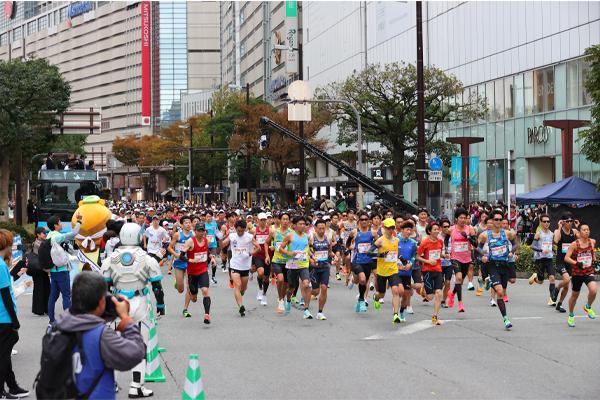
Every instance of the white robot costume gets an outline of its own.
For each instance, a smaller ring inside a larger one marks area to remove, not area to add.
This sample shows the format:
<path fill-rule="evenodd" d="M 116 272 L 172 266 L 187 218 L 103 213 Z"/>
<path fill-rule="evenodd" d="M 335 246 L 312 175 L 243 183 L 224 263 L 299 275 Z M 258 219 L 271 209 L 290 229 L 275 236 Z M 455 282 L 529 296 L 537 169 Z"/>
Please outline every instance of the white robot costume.
<path fill-rule="evenodd" d="M 130 315 L 135 322 L 139 324 L 144 341 L 148 344 L 150 322 L 149 318 L 148 285 L 151 284 L 155 293 L 159 291 L 162 298 L 162 288 L 160 283 L 162 275 L 158 262 L 150 256 L 139 246 L 142 235 L 141 227 L 134 223 L 125 223 L 121 229 L 120 235 L 121 246 L 118 247 L 103 261 L 101 271 L 108 284 L 114 288 L 117 295 L 125 296 L 128 300 L 130 305 Z M 129 394 L 129 398 L 146 397 L 151 396 L 153 392 L 143 386 L 146 367 L 146 359 L 132 369 L 133 379 L 131 383 Z"/>

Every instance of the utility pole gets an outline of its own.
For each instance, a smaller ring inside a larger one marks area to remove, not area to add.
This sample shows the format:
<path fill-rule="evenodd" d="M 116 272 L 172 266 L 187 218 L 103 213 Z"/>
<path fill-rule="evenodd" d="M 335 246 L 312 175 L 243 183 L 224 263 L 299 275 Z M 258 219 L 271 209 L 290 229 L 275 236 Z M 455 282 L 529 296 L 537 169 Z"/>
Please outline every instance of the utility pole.
<path fill-rule="evenodd" d="M 425 176 L 425 123 L 424 88 L 423 43 L 422 20 L 422 2 L 417 0 L 416 7 L 416 26 L 417 48 L 417 136 L 416 173 L 418 184 L 418 204 L 422 207 L 426 207 L 427 183 Z"/>
<path fill-rule="evenodd" d="M 301 143 L 299 147 L 299 154 L 300 184 L 300 188 L 299 193 L 303 196 L 306 191 L 306 183 L 305 160 L 305 149 L 304 144 Z M 299 80 L 303 81 L 303 50 L 301 42 L 298 46 L 299 78 Z M 299 137 L 304 140 L 304 121 L 299 121 Z"/>
<path fill-rule="evenodd" d="M 188 151 L 189 151 L 188 169 L 189 179 L 189 198 L 190 204 L 192 201 L 192 178 L 193 156 L 193 127 L 191 122 L 190 120 L 189 127 L 189 137 L 190 143 Z"/>
<path fill-rule="evenodd" d="M 251 208 L 252 201 L 251 196 L 251 181 L 252 177 L 251 164 L 251 160 L 250 151 L 247 147 L 246 156 L 246 187 L 247 191 L 246 195 L 247 207 Z M 250 105 L 250 86 L 247 82 L 245 87 L 246 91 L 246 105 Z"/>

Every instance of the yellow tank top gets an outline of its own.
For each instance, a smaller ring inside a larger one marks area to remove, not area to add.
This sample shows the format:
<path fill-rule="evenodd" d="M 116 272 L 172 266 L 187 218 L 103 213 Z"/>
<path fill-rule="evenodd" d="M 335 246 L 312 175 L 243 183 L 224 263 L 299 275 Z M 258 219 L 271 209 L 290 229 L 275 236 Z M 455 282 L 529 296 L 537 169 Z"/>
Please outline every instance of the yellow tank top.
<path fill-rule="evenodd" d="M 378 250 L 378 254 L 389 253 L 384 257 L 379 257 L 377 260 L 377 269 L 376 271 L 378 275 L 387 277 L 398 273 L 397 261 L 398 257 L 398 239 L 395 235 L 389 241 L 386 236 L 382 236 L 383 244 Z"/>

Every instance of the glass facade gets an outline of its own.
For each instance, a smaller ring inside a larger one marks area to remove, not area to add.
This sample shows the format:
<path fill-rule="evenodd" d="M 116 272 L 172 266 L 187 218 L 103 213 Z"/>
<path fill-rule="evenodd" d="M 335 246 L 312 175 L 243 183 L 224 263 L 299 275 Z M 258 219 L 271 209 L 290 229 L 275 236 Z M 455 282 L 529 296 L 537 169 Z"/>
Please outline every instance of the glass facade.
<path fill-rule="evenodd" d="M 160 126 L 166 126 L 181 119 L 181 110 L 180 93 L 187 90 L 188 75 L 187 70 L 187 2 L 171 2 L 161 1 L 159 5 L 160 9 L 160 41 L 159 45 L 160 59 Z"/>
<path fill-rule="evenodd" d="M 511 173 L 511 194 L 518 194 L 533 190 L 547 183 L 562 179 L 562 150 L 559 130 L 543 126 L 543 120 L 568 119 L 590 120 L 590 97 L 585 88 L 584 83 L 590 67 L 585 58 L 578 58 L 539 69 L 528 71 L 464 88 L 462 98 L 448 100 L 466 103 L 475 96 L 486 98 L 487 112 L 485 120 L 460 122 L 448 124 L 443 133 L 444 137 L 468 136 L 483 137 L 484 142 L 471 145 L 471 154 L 480 156 L 480 180 L 472 189 L 474 199 L 493 201 L 506 198 L 506 160 L 508 151 L 512 150 Z M 573 174 L 594 182 L 600 178 L 600 165 L 589 162 L 580 152 L 575 129 L 574 142 Z M 459 187 L 449 187 L 450 192 L 458 193 Z"/>

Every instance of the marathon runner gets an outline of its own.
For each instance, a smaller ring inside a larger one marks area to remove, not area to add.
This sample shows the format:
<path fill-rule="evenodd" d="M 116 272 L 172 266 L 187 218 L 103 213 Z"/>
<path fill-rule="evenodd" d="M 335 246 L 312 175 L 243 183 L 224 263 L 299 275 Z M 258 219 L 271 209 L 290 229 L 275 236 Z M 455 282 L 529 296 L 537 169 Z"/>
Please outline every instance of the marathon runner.
<path fill-rule="evenodd" d="M 458 312 L 464 312 L 464 305 L 462 299 L 462 286 L 463 278 L 467 276 L 472 260 L 471 256 L 472 250 L 471 243 L 476 243 L 476 231 L 468 224 L 469 220 L 469 216 L 467 210 L 463 208 L 458 208 L 455 213 L 455 224 L 450 230 L 451 248 L 450 257 L 452 264 L 455 277 L 455 283 L 454 288 L 448 292 L 447 301 L 448 308 L 452 308 L 454 304 L 454 293 L 458 300 Z"/>
<path fill-rule="evenodd" d="M 218 243 L 216 235 L 219 228 L 217 223 L 213 217 L 213 213 L 210 209 L 206 211 L 204 224 L 205 222 L 206 235 L 208 242 L 209 253 L 214 256 L 217 256 Z M 215 277 L 217 268 L 216 262 L 211 264 L 211 280 L 213 284 L 217 284 L 217 281 Z"/>
<path fill-rule="evenodd" d="M 407 307 L 408 306 L 411 294 L 411 285 L 412 269 L 415 264 L 418 244 L 414 239 L 410 237 L 412 233 L 414 225 L 411 221 L 404 221 L 401 226 L 401 231 L 399 236 L 398 251 L 399 256 L 398 269 L 398 273 L 403 289 L 403 294 L 401 304 L 399 317 L 401 322 L 405 322 L 404 312 Z"/>
<path fill-rule="evenodd" d="M 578 238 L 579 234 L 578 230 L 573 228 L 573 224 L 577 225 L 578 221 L 574 221 L 571 213 L 565 213 L 559 222 L 559 226 L 554 233 L 554 242 L 557 246 L 556 261 L 556 270 L 561 274 L 562 278 L 561 282 L 558 284 L 552 297 L 557 303 L 555 309 L 563 314 L 567 311 L 562 306 L 568 292 L 572 271 L 571 264 L 565 262 L 565 256 L 570 245 Z"/>
<path fill-rule="evenodd" d="M 280 251 L 280 246 L 284 239 L 291 231 L 289 224 L 290 224 L 290 213 L 284 212 L 277 216 L 280 226 L 278 227 L 274 226 L 270 231 L 267 241 L 270 245 L 270 250 L 274 252 L 271 261 L 271 267 L 277 277 L 278 304 L 276 310 L 277 313 L 281 314 L 290 312 L 291 306 L 287 300 L 286 296 L 288 285 L 288 278 L 286 264 L 287 260 L 287 256 Z"/>
<path fill-rule="evenodd" d="M 183 293 L 184 289 L 184 282 L 187 266 L 187 262 L 181 259 L 182 249 L 186 241 L 192 237 L 193 233 L 191 230 L 192 224 L 190 216 L 182 216 L 179 222 L 181 226 L 173 235 L 168 250 L 174 258 L 173 265 L 175 272 L 175 280 L 174 285 L 179 293 Z"/>
<path fill-rule="evenodd" d="M 384 231 L 384 235 L 376 240 L 373 247 L 377 249 L 378 254 L 376 271 L 377 277 L 376 293 L 373 295 L 374 307 L 377 311 L 381 309 L 380 299 L 385 296 L 388 283 L 392 292 L 392 300 L 393 316 L 392 321 L 394 324 L 402 322 L 399 315 L 400 299 L 403 294 L 403 288 L 400 284 L 400 278 L 398 274 L 398 251 L 399 241 L 395 233 L 395 222 L 393 218 L 388 218 L 383 221 Z"/>
<path fill-rule="evenodd" d="M 327 299 L 331 262 L 333 254 L 330 240 L 326 234 L 326 224 L 324 220 L 320 219 L 315 222 L 315 233 L 310 237 L 311 257 L 310 278 L 313 296 L 318 296 L 318 307 L 317 320 L 326 320 L 327 318 L 323 312 Z"/>
<path fill-rule="evenodd" d="M 369 226 L 369 217 L 366 213 L 362 212 L 358 214 L 359 220 L 358 228 L 354 230 L 350 233 L 350 238 L 351 242 L 350 249 L 353 250 L 353 256 L 351 264 L 351 268 L 353 275 L 353 283 L 358 285 L 358 298 L 355 308 L 355 312 L 365 313 L 367 309 L 365 301 L 368 288 L 367 284 L 374 266 L 374 262 L 370 252 L 371 247 L 377 238 L 373 233 Z"/>
<path fill-rule="evenodd" d="M 433 325 L 440 325 L 439 312 L 441 306 L 443 282 L 441 259 L 447 256 L 444 252 L 443 241 L 438 238 L 441 231 L 439 222 L 434 221 L 429 223 L 425 231 L 427 236 L 423 237 L 417 249 L 416 260 L 422 263 L 422 268 L 425 292 L 428 300 L 434 300 L 434 311 L 431 320 Z"/>
<path fill-rule="evenodd" d="M 537 272 L 534 272 L 528 281 L 531 286 L 534 283 L 542 284 L 546 273 L 547 273 L 549 282 L 549 295 L 548 306 L 556 306 L 556 302 L 553 298 L 555 294 L 555 268 L 553 262 L 554 255 L 553 248 L 554 233 L 549 229 L 550 223 L 550 219 L 549 215 L 544 213 L 540 217 L 541 226 L 534 236 L 534 240 L 531 247 L 534 251 L 534 261 Z"/>
<path fill-rule="evenodd" d="M 260 247 L 259 252 L 254 255 L 252 261 L 252 271 L 258 273 L 257 281 L 258 285 L 257 301 L 259 301 L 262 306 L 267 306 L 267 291 L 269 286 L 271 269 L 270 264 L 270 260 L 267 240 L 270 234 L 270 228 L 267 224 L 267 220 L 268 218 L 266 213 L 258 213 L 258 224 L 255 228 L 254 234 L 254 238 Z"/>

